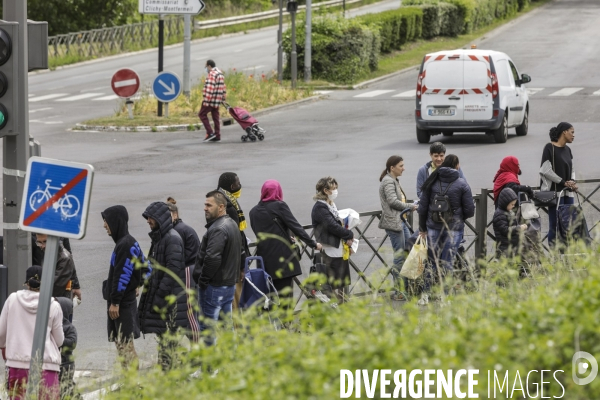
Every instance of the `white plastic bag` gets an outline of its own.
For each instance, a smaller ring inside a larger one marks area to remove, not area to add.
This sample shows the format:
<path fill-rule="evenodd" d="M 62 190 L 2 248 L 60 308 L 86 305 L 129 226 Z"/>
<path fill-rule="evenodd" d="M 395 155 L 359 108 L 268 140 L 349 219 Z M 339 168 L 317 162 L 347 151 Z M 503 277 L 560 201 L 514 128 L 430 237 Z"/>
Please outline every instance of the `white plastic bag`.
<path fill-rule="evenodd" d="M 340 219 L 341 219 L 343 224 L 346 229 L 352 229 L 361 224 L 360 216 L 358 212 L 352 209 L 341 209 L 343 210 L 338 210 L 338 214 Z"/>
<path fill-rule="evenodd" d="M 420 235 L 416 241 L 403 265 L 401 270 L 400 275 L 405 277 L 409 279 L 416 279 L 422 275 L 424 270 L 428 255 L 427 254 L 427 239 L 423 239 Z"/>

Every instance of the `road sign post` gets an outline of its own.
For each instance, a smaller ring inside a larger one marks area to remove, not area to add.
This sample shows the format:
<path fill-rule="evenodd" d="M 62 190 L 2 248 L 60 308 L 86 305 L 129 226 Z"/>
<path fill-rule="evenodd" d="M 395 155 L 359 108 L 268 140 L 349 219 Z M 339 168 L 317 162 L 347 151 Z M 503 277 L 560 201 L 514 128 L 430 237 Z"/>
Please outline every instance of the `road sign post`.
<path fill-rule="evenodd" d="M 186 14 L 195 15 L 201 12 L 205 7 L 203 0 L 139 0 L 138 5 L 138 10 L 140 14 Z"/>
<path fill-rule="evenodd" d="M 111 87 L 116 95 L 122 98 L 126 99 L 126 104 L 128 109 L 129 119 L 133 119 L 133 109 L 132 111 L 133 102 L 130 98 L 134 96 L 138 92 L 140 85 L 140 79 L 138 74 L 131 69 L 126 68 L 116 71 L 111 80 Z"/>
<path fill-rule="evenodd" d="M 168 117 L 168 103 L 175 100 L 180 95 L 182 86 L 178 76 L 171 72 L 165 71 L 158 74 L 154 80 L 152 86 L 153 92 L 158 101 L 165 104 L 165 116 Z"/>
<path fill-rule="evenodd" d="M 43 274 L 33 340 L 30 369 L 27 391 L 27 398 L 32 398 L 37 392 L 41 376 L 53 284 L 59 245 L 59 237 L 82 239 L 85 234 L 94 171 L 91 165 L 37 157 L 32 157 L 28 160 L 18 227 L 23 231 L 42 233 L 48 235 L 43 266 Z"/>

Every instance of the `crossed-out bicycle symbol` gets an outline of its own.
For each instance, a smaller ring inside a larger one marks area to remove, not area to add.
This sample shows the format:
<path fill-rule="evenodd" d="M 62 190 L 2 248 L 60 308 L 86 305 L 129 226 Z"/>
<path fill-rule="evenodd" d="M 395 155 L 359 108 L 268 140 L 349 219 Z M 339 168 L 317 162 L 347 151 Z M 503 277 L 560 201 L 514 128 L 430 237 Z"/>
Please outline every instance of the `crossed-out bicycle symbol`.
<path fill-rule="evenodd" d="M 58 200 L 58 201 L 52 204 L 52 207 L 56 212 L 60 209 L 61 214 L 66 218 L 71 218 L 77 215 L 80 209 L 80 202 L 76 196 L 67 193 Z M 50 199 L 58 190 L 67 185 L 62 182 L 61 187 L 56 187 L 50 186 L 51 179 L 45 180 L 46 187 L 44 190 L 38 189 L 32 193 L 29 199 L 29 204 L 32 210 L 34 211 Z M 50 191 L 54 191 L 54 194 Z"/>

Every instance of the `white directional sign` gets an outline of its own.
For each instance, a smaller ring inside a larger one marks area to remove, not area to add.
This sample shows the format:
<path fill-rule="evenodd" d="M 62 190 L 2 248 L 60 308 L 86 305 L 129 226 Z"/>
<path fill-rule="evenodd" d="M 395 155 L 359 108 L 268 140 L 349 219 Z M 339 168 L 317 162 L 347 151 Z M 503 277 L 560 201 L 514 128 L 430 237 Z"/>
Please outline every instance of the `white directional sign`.
<path fill-rule="evenodd" d="M 201 12 L 205 7 L 203 0 L 139 0 L 139 13 L 144 14 L 188 14 L 195 15 Z"/>

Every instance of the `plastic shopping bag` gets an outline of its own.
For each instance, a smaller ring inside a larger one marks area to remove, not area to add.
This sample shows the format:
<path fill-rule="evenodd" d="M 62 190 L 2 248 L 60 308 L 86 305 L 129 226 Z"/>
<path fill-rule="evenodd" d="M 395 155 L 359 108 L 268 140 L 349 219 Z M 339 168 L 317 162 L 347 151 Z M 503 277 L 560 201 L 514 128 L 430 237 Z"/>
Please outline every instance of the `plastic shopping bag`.
<path fill-rule="evenodd" d="M 422 275 L 425 268 L 425 264 L 427 261 L 428 253 L 427 240 L 419 236 L 416 241 L 402 267 L 400 275 L 409 279 L 416 279 Z"/>
<path fill-rule="evenodd" d="M 352 229 L 362 223 L 360 219 L 359 213 L 352 209 L 343 209 L 338 211 L 339 216 L 342 221 L 342 223 L 346 229 Z"/>

